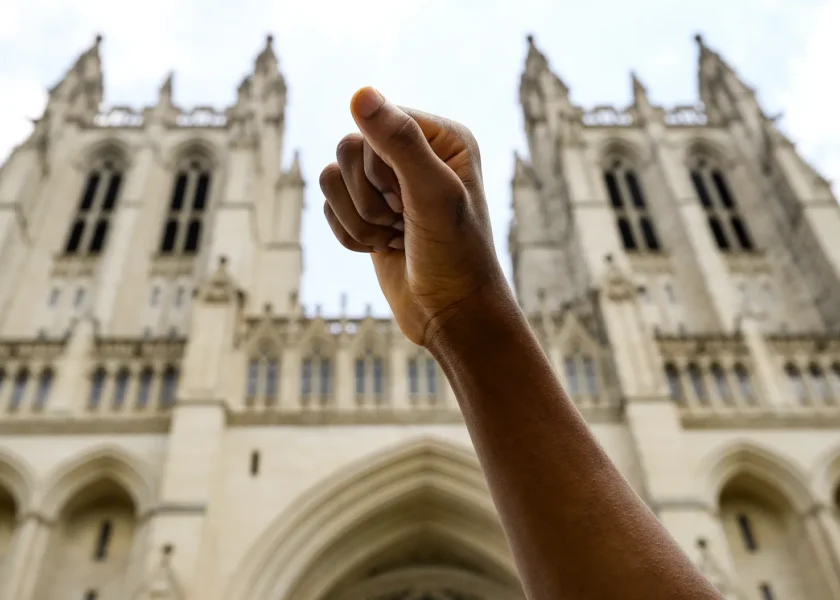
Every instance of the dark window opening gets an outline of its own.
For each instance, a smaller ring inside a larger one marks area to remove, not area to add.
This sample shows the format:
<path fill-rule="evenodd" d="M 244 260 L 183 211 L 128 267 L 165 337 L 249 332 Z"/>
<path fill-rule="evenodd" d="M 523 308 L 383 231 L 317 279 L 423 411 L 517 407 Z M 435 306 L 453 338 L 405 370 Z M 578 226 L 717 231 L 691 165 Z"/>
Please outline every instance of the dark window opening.
<path fill-rule="evenodd" d="M 708 221 L 709 225 L 718 248 L 724 251 L 730 251 L 730 245 L 719 219 L 715 216 L 709 216 Z"/>
<path fill-rule="evenodd" d="M 194 219 L 189 224 L 184 248 L 184 252 L 188 254 L 195 254 L 198 250 L 200 242 L 201 230 L 201 224 L 200 220 Z"/>
<path fill-rule="evenodd" d="M 695 396 L 701 404 L 706 405 L 708 404 L 708 398 L 705 384 L 702 372 L 700 368 L 694 363 L 688 365 L 687 370 L 693 391 L 694 391 Z"/>
<path fill-rule="evenodd" d="M 637 249 L 636 241 L 629 223 L 626 218 L 620 217 L 618 220 L 618 227 L 623 246 L 626 250 L 633 251 Z"/>
<path fill-rule="evenodd" d="M 178 373 L 174 368 L 170 367 L 164 372 L 162 382 L 160 400 L 160 406 L 165 409 L 173 406 L 176 399 L 176 391 L 178 383 Z"/>
<path fill-rule="evenodd" d="M 99 407 L 104 389 L 106 377 L 107 376 L 106 371 L 102 368 L 98 368 L 92 377 L 89 400 L 89 407 L 92 411 Z"/>
<path fill-rule="evenodd" d="M 762 600 L 775 600 L 775 597 L 771 587 L 768 583 L 762 583 L 759 587 L 762 596 Z"/>
<path fill-rule="evenodd" d="M 141 373 L 139 377 L 136 404 L 137 408 L 140 410 L 144 409 L 148 405 L 154 374 L 150 368 L 146 368 Z"/>
<path fill-rule="evenodd" d="M 250 475 L 254 476 L 258 475 L 260 467 L 260 453 L 257 451 L 252 451 L 250 458 Z"/>
<path fill-rule="evenodd" d="M 182 210 L 188 178 L 186 173 L 182 172 L 178 174 L 171 199 L 170 210 L 174 212 Z"/>
<path fill-rule="evenodd" d="M 755 552 L 757 549 L 757 545 L 751 523 L 748 517 L 741 513 L 737 518 L 738 525 L 741 533 L 745 548 L 750 552 Z"/>
<path fill-rule="evenodd" d="M 716 169 L 712 171 L 712 178 L 719 195 L 723 204 L 727 208 L 734 208 L 734 200 L 729 190 L 725 180 L 722 174 L 719 170 Z"/>
<path fill-rule="evenodd" d="M 124 403 L 127 390 L 130 378 L 130 373 L 127 369 L 123 368 L 118 373 L 115 379 L 115 384 L 113 400 L 113 407 L 117 410 L 121 409 Z"/>
<path fill-rule="evenodd" d="M 744 224 L 740 218 L 736 216 L 731 216 L 731 224 L 742 250 L 749 251 L 754 249 L 752 241 Z"/>
<path fill-rule="evenodd" d="M 641 217 L 640 222 L 643 237 L 648 250 L 655 251 L 660 250 L 660 244 L 652 223 L 647 217 Z"/>
<path fill-rule="evenodd" d="M 707 209 L 712 207 L 712 201 L 702 176 L 698 171 L 692 170 L 691 173 L 691 177 L 693 184 L 703 206 L 707 208 Z"/>
<path fill-rule="evenodd" d="M 206 205 L 206 200 L 210 181 L 209 174 L 203 173 L 199 176 L 193 204 L 193 210 L 198 211 L 203 211 Z"/>
<path fill-rule="evenodd" d="M 171 253 L 174 251 L 175 243 L 177 235 L 178 225 L 175 220 L 169 220 L 165 226 L 164 233 L 161 244 L 161 253 Z"/>
<path fill-rule="evenodd" d="M 52 369 L 46 369 L 41 373 L 37 390 L 35 405 L 36 410 L 42 410 L 46 405 L 54 378 Z"/>
<path fill-rule="evenodd" d="M 72 228 L 65 247 L 65 253 L 69 254 L 73 254 L 77 253 L 83 236 L 85 225 L 83 220 L 79 219 L 74 224 Z"/>
<path fill-rule="evenodd" d="M 418 365 L 417 359 L 410 359 L 408 362 L 409 388 L 409 393 L 412 395 L 419 395 L 419 388 Z"/>
<path fill-rule="evenodd" d="M 620 191 L 615 177 L 612 172 L 606 172 L 604 176 L 610 198 L 611 203 L 614 208 L 623 208 L 623 203 Z"/>
<path fill-rule="evenodd" d="M 90 589 L 92 590 L 87 590 L 85 593 L 84 600 L 98 600 L 99 596 L 98 595 L 98 591 Z"/>
<path fill-rule="evenodd" d="M 437 363 L 431 359 L 427 359 L 426 363 L 427 371 L 427 392 L 431 395 L 437 394 Z"/>
<path fill-rule="evenodd" d="M 26 395 L 29 377 L 29 371 L 25 368 L 19 372 L 15 380 L 9 407 L 9 411 L 13 412 L 17 411 L 20 407 Z"/>
<path fill-rule="evenodd" d="M 364 359 L 357 359 L 355 363 L 355 376 L 356 388 L 355 392 L 357 395 L 361 395 L 365 393 L 365 363 Z"/>
<path fill-rule="evenodd" d="M 107 520 L 102 522 L 100 528 L 94 555 L 94 559 L 97 561 L 101 561 L 106 560 L 113 531 L 113 527 L 110 521 Z"/>
<path fill-rule="evenodd" d="M 641 187 L 634 172 L 630 171 L 625 175 L 626 182 L 630 190 L 634 205 L 639 208 L 645 208 L 645 202 Z"/>
<path fill-rule="evenodd" d="M 666 379 L 668 384 L 670 399 L 678 403 L 683 403 L 684 397 L 680 375 L 678 369 L 673 364 L 669 363 L 665 365 L 665 369 Z"/>
<path fill-rule="evenodd" d="M 100 174 L 96 172 L 90 175 L 80 204 L 79 211 L 84 212 L 91 209 L 96 193 L 100 179 Z"/>
<path fill-rule="evenodd" d="M 109 223 L 106 219 L 102 219 L 96 224 L 89 248 L 89 254 L 100 254 L 103 248 L 107 237 Z"/>
<path fill-rule="evenodd" d="M 266 398 L 272 400 L 276 398 L 278 390 L 278 383 L 279 365 L 277 360 L 269 360 L 267 365 L 266 374 L 266 381 L 265 390 Z"/>
<path fill-rule="evenodd" d="M 115 173 L 111 177 L 103 205 L 102 210 L 108 212 L 112 211 L 116 203 L 121 183 L 122 177 L 120 173 Z"/>

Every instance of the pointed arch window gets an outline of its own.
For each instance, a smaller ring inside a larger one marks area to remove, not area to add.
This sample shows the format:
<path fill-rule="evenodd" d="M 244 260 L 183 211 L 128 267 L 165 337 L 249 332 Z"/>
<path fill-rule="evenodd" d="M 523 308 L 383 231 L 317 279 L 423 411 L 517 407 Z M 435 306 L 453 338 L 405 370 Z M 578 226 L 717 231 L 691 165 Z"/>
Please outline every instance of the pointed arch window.
<path fill-rule="evenodd" d="M 756 249 L 746 223 L 742 217 L 723 171 L 715 162 L 705 156 L 696 156 L 690 162 L 690 177 L 697 196 L 706 212 L 708 225 L 713 238 L 719 249 L 724 252 L 752 252 Z"/>
<path fill-rule="evenodd" d="M 247 369 L 246 386 L 246 405 L 252 407 L 260 403 L 269 406 L 276 404 L 279 391 L 279 362 L 276 351 L 270 345 L 265 345 L 249 360 Z"/>
<path fill-rule="evenodd" d="M 311 355 L 303 359 L 301 366 L 301 394 L 308 405 L 313 395 L 320 406 L 327 406 L 332 390 L 332 360 L 327 356 L 323 356 L 319 350 L 315 350 Z"/>
<path fill-rule="evenodd" d="M 98 367 L 91 376 L 90 389 L 88 401 L 88 408 L 91 410 L 98 410 L 101 403 L 107 377 L 107 373 L 103 367 Z"/>
<path fill-rule="evenodd" d="M 797 366 L 792 363 L 785 364 L 785 371 L 789 384 L 791 392 L 793 396 L 799 404 L 805 405 L 809 404 L 809 398 L 807 388 L 801 373 Z"/>
<path fill-rule="evenodd" d="M 690 363 L 687 368 L 688 375 L 692 390 L 696 398 L 701 405 L 708 405 L 709 401 L 705 382 L 701 368 L 695 363 Z"/>
<path fill-rule="evenodd" d="M 41 411 L 46 407 L 54 379 L 54 374 L 52 369 L 48 367 L 41 371 L 38 382 L 34 407 L 36 411 Z"/>
<path fill-rule="evenodd" d="M 141 372 L 138 379 L 136 402 L 136 408 L 142 411 L 148 406 L 151 395 L 151 392 L 154 379 L 154 372 L 151 367 L 145 367 Z"/>
<path fill-rule="evenodd" d="M 95 256 L 100 254 L 106 246 L 120 192 L 122 186 L 124 167 L 120 160 L 114 157 L 102 157 L 94 162 L 86 180 L 64 247 L 64 254 L 69 255 L 82 255 Z"/>
<path fill-rule="evenodd" d="M 118 371 L 114 381 L 113 408 L 118 411 L 121 410 L 125 402 L 131 375 L 129 370 L 125 366 Z"/>
<path fill-rule="evenodd" d="M 438 363 L 429 355 L 421 353 L 409 358 L 407 363 L 408 371 L 408 390 L 412 403 L 432 405 L 436 404 L 439 391 L 438 378 L 439 380 Z"/>
<path fill-rule="evenodd" d="M 684 395 L 681 377 L 678 369 L 673 363 L 667 363 L 664 369 L 670 397 L 673 401 L 679 404 L 684 404 Z"/>
<path fill-rule="evenodd" d="M 29 379 L 29 370 L 23 367 L 18 373 L 15 379 L 9 406 L 9 412 L 17 412 L 21 407 L 26 397 Z"/>
<path fill-rule="evenodd" d="M 200 251 L 211 184 L 211 165 L 207 158 L 200 156 L 194 156 L 181 161 L 175 176 L 169 205 L 163 228 L 159 250 L 162 255 L 195 255 Z"/>
<path fill-rule="evenodd" d="M 646 198 L 640 181 L 631 164 L 622 157 L 610 161 L 610 165 L 604 172 L 604 179 L 611 205 L 616 215 L 617 228 L 624 249 L 629 252 L 658 252 L 662 250 L 659 238 L 648 210 Z"/>
<path fill-rule="evenodd" d="M 169 365 L 163 372 L 160 391 L 160 410 L 168 410 L 175 404 L 179 375 L 178 370 Z"/>
<path fill-rule="evenodd" d="M 357 402 L 364 403 L 365 399 L 372 397 L 375 403 L 381 403 L 384 392 L 384 366 L 383 359 L 374 352 L 371 348 L 367 348 L 362 354 L 356 358 L 355 365 L 355 393 L 357 397 Z"/>

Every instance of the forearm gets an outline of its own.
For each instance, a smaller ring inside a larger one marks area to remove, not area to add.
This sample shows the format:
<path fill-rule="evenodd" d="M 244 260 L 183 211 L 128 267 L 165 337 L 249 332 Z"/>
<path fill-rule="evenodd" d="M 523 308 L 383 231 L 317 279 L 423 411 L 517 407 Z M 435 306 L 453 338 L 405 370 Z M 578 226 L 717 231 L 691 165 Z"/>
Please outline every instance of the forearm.
<path fill-rule="evenodd" d="M 435 339 L 431 349 L 447 375 L 455 391 L 522 576 L 530 600 L 565 598 L 713 598 L 719 597 L 696 570 L 617 471 L 563 391 L 549 363 L 512 298 L 502 293 L 485 299 L 481 309 L 448 324 Z"/>

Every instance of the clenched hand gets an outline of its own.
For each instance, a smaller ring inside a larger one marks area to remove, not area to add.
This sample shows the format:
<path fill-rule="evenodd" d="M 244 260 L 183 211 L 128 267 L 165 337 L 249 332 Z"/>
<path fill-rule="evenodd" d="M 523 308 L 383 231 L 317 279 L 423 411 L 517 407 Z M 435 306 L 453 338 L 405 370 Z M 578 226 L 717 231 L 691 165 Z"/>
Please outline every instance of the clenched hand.
<path fill-rule="evenodd" d="M 337 161 L 324 168 L 319 181 L 326 200 L 324 213 L 336 237 L 345 247 L 358 252 L 371 253 L 379 283 L 404 334 L 415 344 L 428 346 L 446 323 L 481 304 L 483 296 L 496 294 L 511 295 L 494 250 L 488 212 L 482 184 L 479 149 L 472 135 L 465 127 L 453 121 L 414 110 L 397 107 L 372 88 L 362 88 L 353 97 L 350 110 L 362 134 L 348 134 L 337 146 Z"/>

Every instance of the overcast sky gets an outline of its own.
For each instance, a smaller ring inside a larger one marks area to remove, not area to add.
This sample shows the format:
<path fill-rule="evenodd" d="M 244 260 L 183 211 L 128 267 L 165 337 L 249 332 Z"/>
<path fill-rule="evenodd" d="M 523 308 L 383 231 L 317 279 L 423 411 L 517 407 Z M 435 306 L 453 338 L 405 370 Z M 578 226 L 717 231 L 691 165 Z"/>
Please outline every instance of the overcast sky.
<path fill-rule="evenodd" d="M 275 34 L 275 47 L 289 87 L 285 163 L 300 148 L 307 186 L 304 224 L 304 301 L 310 310 L 319 303 L 329 315 L 338 312 L 340 293 L 348 292 L 350 313 L 361 313 L 370 302 L 378 315 L 389 312 L 377 286 L 369 258 L 344 251 L 332 237 L 321 213 L 322 198 L 317 183 L 319 170 L 334 158 L 335 143 L 354 128 L 347 107 L 352 94 L 360 85 L 374 85 L 395 101 L 459 120 L 472 129 L 481 145 L 486 185 L 499 252 L 508 271 L 507 241 L 513 151 L 526 149 L 516 92 L 526 50 L 525 34 L 532 32 L 554 68 L 571 88 L 572 100 L 582 105 L 630 103 L 630 69 L 636 70 L 655 102 L 665 105 L 695 102 L 697 49 L 692 37 L 698 31 L 755 87 L 769 112 L 784 112 L 783 126 L 804 153 L 829 179 L 840 180 L 840 82 L 836 62 L 840 56 L 840 0 L 706 0 L 694 3 L 672 0 L 602 1 L 540 0 L 279 0 L 275 2 L 252 0 L 145 0 L 135 5 L 103 0 L 0 0 L 0 157 L 29 134 L 29 118 L 39 116 L 45 103 L 45 88 L 53 84 L 98 32 L 105 36 L 102 48 L 107 104 L 153 105 L 158 88 L 168 71 L 175 70 L 175 100 L 179 105 L 210 104 L 221 107 L 233 103 L 236 85 L 251 68 L 268 32 Z"/>

